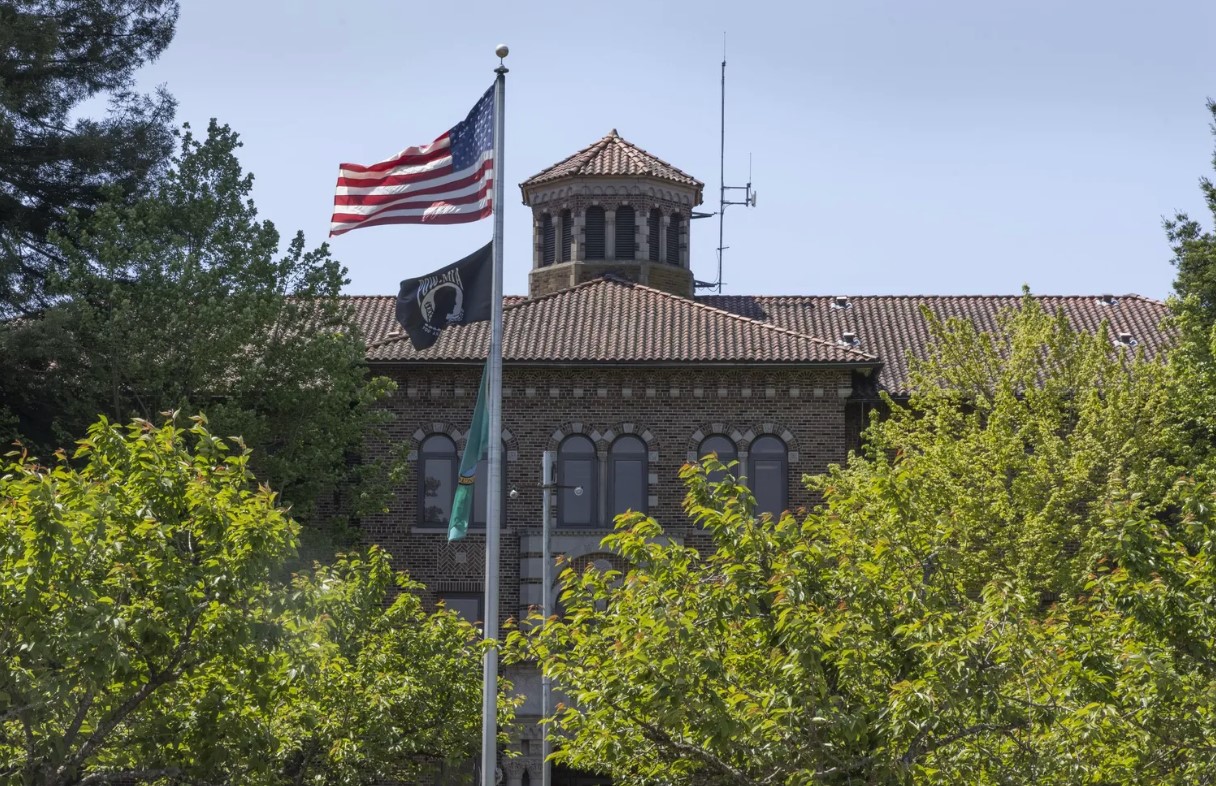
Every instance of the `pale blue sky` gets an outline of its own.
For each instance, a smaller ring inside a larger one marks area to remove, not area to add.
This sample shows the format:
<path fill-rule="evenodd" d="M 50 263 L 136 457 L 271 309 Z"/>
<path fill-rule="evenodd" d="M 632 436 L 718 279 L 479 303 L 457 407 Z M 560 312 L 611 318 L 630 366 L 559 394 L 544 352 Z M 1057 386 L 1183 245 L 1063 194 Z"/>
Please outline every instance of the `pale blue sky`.
<path fill-rule="evenodd" d="M 286 236 L 302 228 L 312 244 L 325 240 L 338 162 L 373 163 L 411 144 L 427 143 L 462 118 L 493 78 L 495 43 L 509 43 L 506 170 L 506 292 L 524 293 L 530 260 L 530 215 L 519 199 L 518 182 L 617 128 L 622 136 L 706 182 L 706 211 L 717 205 L 719 69 L 723 32 L 728 33 L 727 184 L 743 184 L 752 152 L 759 207 L 727 210 L 726 293 L 742 294 L 1009 293 L 1027 283 L 1039 293 L 1134 292 L 1163 298 L 1174 278 L 1160 218 L 1180 208 L 1208 222 L 1195 182 L 1211 170 L 1212 146 L 1204 98 L 1216 95 L 1216 2 L 1043 2 L 642 2 L 314 2 L 307 0 L 183 0 L 177 37 L 160 60 L 140 73 L 143 86 L 165 83 L 179 101 L 179 118 L 202 128 L 213 115 L 242 134 L 242 164 L 256 175 L 255 202 Z M 358 230 L 333 240 L 332 250 L 350 270 L 350 294 L 395 294 L 399 280 L 454 261 L 490 237 L 491 221 L 452 227 L 391 226 Z M 692 260 L 698 279 L 715 277 L 716 218 L 693 223 Z"/>

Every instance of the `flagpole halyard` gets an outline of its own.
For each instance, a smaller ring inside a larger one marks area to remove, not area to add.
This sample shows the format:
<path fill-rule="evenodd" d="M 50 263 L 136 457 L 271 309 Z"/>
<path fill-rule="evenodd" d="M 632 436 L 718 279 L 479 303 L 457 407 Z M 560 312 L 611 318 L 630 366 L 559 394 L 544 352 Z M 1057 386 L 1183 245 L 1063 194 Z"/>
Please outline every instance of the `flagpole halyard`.
<path fill-rule="evenodd" d="M 502 423 L 503 253 L 503 202 L 505 78 L 508 70 L 502 62 L 509 50 L 504 44 L 495 49 L 501 63 L 495 70 L 492 206 L 494 227 L 491 320 L 491 335 L 488 361 L 489 369 L 488 479 L 486 535 L 484 637 L 488 643 L 483 658 L 482 786 L 495 786 L 497 765 L 498 630 L 499 616 L 499 547 L 503 499 L 495 490 L 502 489 Z"/>

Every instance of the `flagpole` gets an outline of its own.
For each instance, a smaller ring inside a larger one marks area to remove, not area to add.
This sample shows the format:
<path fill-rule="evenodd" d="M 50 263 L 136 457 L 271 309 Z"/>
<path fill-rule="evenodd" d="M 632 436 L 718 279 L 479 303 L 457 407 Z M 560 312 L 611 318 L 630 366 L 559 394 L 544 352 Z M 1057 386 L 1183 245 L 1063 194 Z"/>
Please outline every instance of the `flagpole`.
<path fill-rule="evenodd" d="M 505 78 L 508 70 L 502 62 L 509 52 L 508 46 L 499 44 L 495 51 L 501 62 L 496 69 L 493 152 L 493 217 L 494 227 L 492 280 L 491 335 L 488 360 L 489 370 L 488 478 L 485 575 L 484 637 L 488 642 L 483 658 L 482 757 L 481 762 L 482 786 L 495 786 L 497 765 L 497 733 L 499 586 L 499 546 L 503 499 L 497 491 L 502 488 L 502 423 L 503 251 L 503 202 Z"/>

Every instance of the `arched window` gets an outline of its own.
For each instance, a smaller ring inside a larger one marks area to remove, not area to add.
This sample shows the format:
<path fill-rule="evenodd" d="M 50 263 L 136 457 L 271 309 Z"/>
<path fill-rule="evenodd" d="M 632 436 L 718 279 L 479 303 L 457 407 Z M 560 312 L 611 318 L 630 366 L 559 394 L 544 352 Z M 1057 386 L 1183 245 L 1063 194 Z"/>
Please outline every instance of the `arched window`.
<path fill-rule="evenodd" d="M 585 258 L 600 260 L 605 259 L 605 217 L 604 208 L 597 206 L 592 206 L 587 208 L 585 215 L 585 241 L 586 249 Z"/>
<path fill-rule="evenodd" d="M 711 454 L 716 454 L 718 460 L 724 465 L 728 465 L 738 459 L 735 443 L 726 436 L 719 434 L 707 436 L 700 444 L 698 454 L 699 458 L 703 458 Z M 722 470 L 709 473 L 708 477 L 711 482 L 721 482 L 729 474 L 736 475 L 738 471 L 737 467 L 729 470 Z"/>
<path fill-rule="evenodd" d="M 433 434 L 424 439 L 420 447 L 419 456 L 418 514 L 417 520 L 418 526 L 448 526 L 457 481 L 458 465 L 456 445 L 447 435 Z"/>
<path fill-rule="evenodd" d="M 561 234 L 561 243 L 560 262 L 566 262 L 570 261 L 572 257 L 573 239 L 573 218 L 570 210 L 564 210 L 560 212 Z"/>
<path fill-rule="evenodd" d="M 541 266 L 545 266 L 553 264 L 555 260 L 556 248 L 555 228 L 552 216 L 548 213 L 543 213 L 541 220 L 541 239 L 542 243 L 541 256 Z"/>
<path fill-rule="evenodd" d="M 764 435 L 752 442 L 748 457 L 748 477 L 749 485 L 756 500 L 756 510 L 757 514 L 768 513 L 778 517 L 787 507 L 787 456 L 785 443 L 777 437 L 770 435 Z"/>
<path fill-rule="evenodd" d="M 632 260 L 636 255 L 636 221 L 634 208 L 627 205 L 622 205 L 615 211 L 615 259 Z"/>
<path fill-rule="evenodd" d="M 489 475 L 488 458 L 483 458 L 477 465 L 474 487 L 474 501 L 472 519 L 470 523 L 470 527 L 485 527 L 487 520 L 487 490 L 490 484 Z M 499 522 L 505 522 L 505 507 L 508 465 L 506 461 L 506 448 L 504 444 L 502 455 L 503 457 L 501 483 L 499 493 L 501 517 Z"/>
<path fill-rule="evenodd" d="M 647 513 L 647 449 L 644 441 L 634 435 L 622 435 L 613 442 L 609 454 L 608 492 L 610 503 L 609 514 L 614 517 L 628 510 Z"/>
<path fill-rule="evenodd" d="M 557 468 L 558 498 L 558 526 L 592 526 L 598 523 L 596 455 L 595 447 L 589 438 L 577 434 L 566 437 L 559 446 Z M 581 494 L 576 494 L 576 488 L 581 488 Z"/>
<path fill-rule="evenodd" d="M 667 231 L 666 244 L 667 248 L 666 261 L 671 264 L 679 266 L 681 264 L 680 255 L 680 242 L 681 236 L 682 218 L 679 213 L 672 213 Z"/>
<path fill-rule="evenodd" d="M 648 256 L 650 261 L 660 261 L 660 239 L 661 211 L 656 208 L 649 210 L 647 218 Z"/>

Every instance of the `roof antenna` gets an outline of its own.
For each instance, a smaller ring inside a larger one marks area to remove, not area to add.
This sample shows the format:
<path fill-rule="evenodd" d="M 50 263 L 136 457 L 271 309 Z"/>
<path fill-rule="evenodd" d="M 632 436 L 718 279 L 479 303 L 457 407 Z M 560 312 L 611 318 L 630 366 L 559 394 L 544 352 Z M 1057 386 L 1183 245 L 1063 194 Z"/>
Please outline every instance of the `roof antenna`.
<path fill-rule="evenodd" d="M 752 190 L 751 173 L 751 156 L 749 152 L 749 171 L 748 180 L 745 186 L 726 186 L 724 181 L 725 139 L 725 94 L 726 58 L 726 32 L 723 36 L 723 59 L 721 65 L 720 151 L 720 201 L 718 214 L 719 220 L 719 245 L 717 249 L 717 258 L 718 268 L 716 282 L 693 281 L 697 289 L 714 289 L 721 295 L 723 284 L 723 255 L 727 248 L 724 244 L 724 213 L 727 206 L 731 205 L 756 206 L 756 193 Z M 743 201 L 731 201 L 727 199 L 727 191 L 741 190 L 745 191 Z M 694 213 L 692 218 L 702 218 L 712 216 L 712 213 Z"/>

